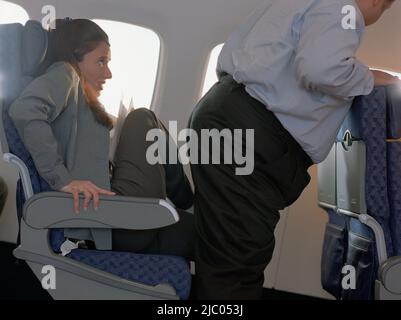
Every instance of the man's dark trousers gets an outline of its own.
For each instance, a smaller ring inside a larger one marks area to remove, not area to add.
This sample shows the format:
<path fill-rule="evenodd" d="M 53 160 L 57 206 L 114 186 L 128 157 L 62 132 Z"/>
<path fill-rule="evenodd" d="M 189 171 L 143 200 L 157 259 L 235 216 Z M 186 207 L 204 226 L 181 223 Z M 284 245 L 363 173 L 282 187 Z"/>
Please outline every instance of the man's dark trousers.
<path fill-rule="evenodd" d="M 308 156 L 272 113 L 261 103 L 251 97 L 246 91 L 244 86 L 235 82 L 230 75 L 224 75 L 197 105 L 191 115 L 190 126 L 201 138 L 201 129 L 231 129 L 242 129 L 244 146 L 246 129 L 254 129 L 254 148 L 248 146 L 254 153 L 254 171 L 249 175 L 236 175 L 234 159 L 232 164 L 223 164 L 223 143 L 220 143 L 221 164 L 190 164 L 195 187 L 195 200 L 194 204 L 197 238 L 195 255 L 197 299 L 261 299 L 264 279 L 264 271 L 272 256 L 274 248 L 274 230 L 279 218 L 279 211 L 295 201 L 310 181 L 310 177 L 306 170 L 313 164 Z M 198 150 L 200 154 L 201 140 Z"/>

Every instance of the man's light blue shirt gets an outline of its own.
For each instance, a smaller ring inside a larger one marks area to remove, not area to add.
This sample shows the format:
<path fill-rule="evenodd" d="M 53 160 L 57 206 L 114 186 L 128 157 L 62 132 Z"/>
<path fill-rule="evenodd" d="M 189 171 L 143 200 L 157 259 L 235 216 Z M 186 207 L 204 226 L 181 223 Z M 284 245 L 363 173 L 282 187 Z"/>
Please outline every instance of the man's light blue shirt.
<path fill-rule="evenodd" d="M 217 70 L 218 76 L 225 72 L 231 74 L 236 81 L 245 85 L 247 92 L 273 112 L 283 125 L 292 135 L 315 163 L 323 161 L 329 152 L 340 126 L 344 119 L 355 96 L 368 95 L 374 88 L 374 78 L 368 67 L 354 57 L 359 46 L 365 26 L 363 16 L 354 0 L 266 0 L 263 7 L 258 10 L 228 38 L 219 57 Z M 346 5 L 353 5 L 356 11 L 356 29 L 344 29 L 342 23 L 346 15 L 341 12 Z"/>

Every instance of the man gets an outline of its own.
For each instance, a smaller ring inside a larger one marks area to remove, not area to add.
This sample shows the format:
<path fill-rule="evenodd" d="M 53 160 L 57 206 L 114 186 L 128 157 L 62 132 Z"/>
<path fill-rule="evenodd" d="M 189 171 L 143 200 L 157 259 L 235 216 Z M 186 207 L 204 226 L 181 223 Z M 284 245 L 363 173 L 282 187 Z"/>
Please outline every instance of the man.
<path fill-rule="evenodd" d="M 0 216 L 4 207 L 7 197 L 7 186 L 2 178 L 0 176 Z"/>
<path fill-rule="evenodd" d="M 254 133 L 254 145 L 245 146 L 254 152 L 254 171 L 249 175 L 236 175 L 235 164 L 209 164 L 191 165 L 196 190 L 195 201 L 196 228 L 198 236 L 196 251 L 196 266 L 198 299 L 261 299 L 264 278 L 263 273 L 272 256 L 274 248 L 274 230 L 279 218 L 279 211 L 295 201 L 309 182 L 308 167 L 325 159 L 335 139 L 336 134 L 352 103 L 354 97 L 369 94 L 375 85 L 385 85 L 395 83 L 399 79 L 382 72 L 372 71 L 355 57 L 365 26 L 375 23 L 395 0 L 266 0 L 263 7 L 258 10 L 237 30 L 227 40 L 219 58 L 217 72 L 220 80 L 195 107 L 189 125 L 199 134 L 201 129 L 253 129 Z M 343 8 L 352 4 L 356 15 L 355 28 L 343 28 L 344 17 Z"/>

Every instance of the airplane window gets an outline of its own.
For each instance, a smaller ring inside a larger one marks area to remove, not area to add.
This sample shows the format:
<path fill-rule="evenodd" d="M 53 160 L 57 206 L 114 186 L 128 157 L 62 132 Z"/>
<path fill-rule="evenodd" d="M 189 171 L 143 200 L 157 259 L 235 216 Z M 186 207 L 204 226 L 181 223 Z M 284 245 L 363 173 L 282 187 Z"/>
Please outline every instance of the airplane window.
<path fill-rule="evenodd" d="M 398 73 L 396 72 L 383 69 L 371 67 L 372 70 L 375 70 L 382 71 L 397 77 L 401 79 L 401 73 Z"/>
<path fill-rule="evenodd" d="M 21 6 L 5 1 L 0 0 L 0 24 L 13 23 L 20 23 L 24 25 L 29 19 L 28 13 Z"/>
<path fill-rule="evenodd" d="M 391 71 L 385 70 L 381 70 L 388 73 L 401 79 L 401 73 L 399 73 Z"/>
<path fill-rule="evenodd" d="M 109 66 L 113 75 L 112 79 L 108 80 L 99 99 L 109 113 L 117 117 L 121 101 L 123 101 L 125 106 L 128 107 L 132 98 L 133 107 L 144 107 L 149 108 L 151 105 L 156 78 L 160 51 L 160 40 L 156 33 L 149 29 L 122 22 L 94 19 L 93 21 L 97 23 L 108 34 L 111 47 L 111 61 Z"/>
<path fill-rule="evenodd" d="M 221 44 L 217 46 L 212 50 L 209 60 L 209 62 L 205 78 L 204 83 L 202 94 L 202 96 L 212 87 L 217 80 L 216 70 L 218 57 L 224 44 Z"/>
<path fill-rule="evenodd" d="M 210 56 L 209 61 L 208 67 L 207 69 L 202 92 L 202 96 L 204 96 L 217 80 L 216 70 L 218 57 L 224 44 L 220 44 L 213 49 Z M 401 79 L 401 73 L 399 73 L 392 71 L 374 68 L 372 68 L 382 71 L 386 72 Z"/>

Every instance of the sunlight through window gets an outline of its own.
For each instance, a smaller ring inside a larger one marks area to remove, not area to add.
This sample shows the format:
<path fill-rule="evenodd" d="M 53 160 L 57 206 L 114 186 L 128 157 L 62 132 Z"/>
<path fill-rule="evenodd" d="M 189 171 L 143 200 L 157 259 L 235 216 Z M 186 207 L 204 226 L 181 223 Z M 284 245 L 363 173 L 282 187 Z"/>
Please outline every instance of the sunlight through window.
<path fill-rule="evenodd" d="M 29 19 L 29 17 L 26 11 L 20 6 L 6 1 L 2 1 L 0 0 L 0 24 L 13 23 L 20 23 L 24 25 Z"/>

